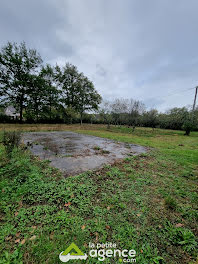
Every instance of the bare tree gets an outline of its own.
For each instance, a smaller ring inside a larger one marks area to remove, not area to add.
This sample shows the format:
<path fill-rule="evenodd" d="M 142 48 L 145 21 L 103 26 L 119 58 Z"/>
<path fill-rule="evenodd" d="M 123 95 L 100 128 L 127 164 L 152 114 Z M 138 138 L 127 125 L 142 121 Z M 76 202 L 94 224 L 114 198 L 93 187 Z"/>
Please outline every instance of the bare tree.
<path fill-rule="evenodd" d="M 127 103 L 127 109 L 129 121 L 129 125 L 132 126 L 132 131 L 134 131 L 136 126 L 137 126 L 138 122 L 138 120 L 141 114 L 143 113 L 145 109 L 145 105 L 140 101 L 132 99 L 129 99 Z"/>
<path fill-rule="evenodd" d="M 127 112 L 127 99 L 120 98 L 122 99 L 116 99 L 112 102 L 111 106 L 112 110 L 112 117 L 115 125 L 118 125 L 122 123 L 124 114 Z"/>
<path fill-rule="evenodd" d="M 100 116 L 103 121 L 103 122 L 107 124 L 107 127 L 109 130 L 110 126 L 110 125 L 112 121 L 112 116 L 111 114 L 112 110 L 111 103 L 109 101 L 106 100 L 102 101 L 102 102 L 100 106 L 99 112 Z"/>

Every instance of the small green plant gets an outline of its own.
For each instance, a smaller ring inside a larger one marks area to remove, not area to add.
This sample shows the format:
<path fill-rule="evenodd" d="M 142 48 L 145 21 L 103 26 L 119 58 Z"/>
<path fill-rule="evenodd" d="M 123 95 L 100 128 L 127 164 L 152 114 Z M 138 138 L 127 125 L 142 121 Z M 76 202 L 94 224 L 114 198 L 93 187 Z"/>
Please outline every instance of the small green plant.
<path fill-rule="evenodd" d="M 185 251 L 190 252 L 196 248 L 197 246 L 197 244 L 196 239 L 194 235 L 190 230 L 186 229 L 180 231 L 179 236 L 180 241 L 178 241 L 178 244 L 182 245 Z"/>
<path fill-rule="evenodd" d="M 101 150 L 101 153 L 104 154 L 108 154 L 111 153 L 107 150 Z"/>
<path fill-rule="evenodd" d="M 193 234 L 191 230 L 184 228 L 175 228 L 171 227 L 169 233 L 171 230 L 171 232 L 170 236 L 173 244 L 182 246 L 182 247 L 186 252 L 191 253 L 197 248 L 197 243 L 195 235 Z"/>
<path fill-rule="evenodd" d="M 170 209 L 173 210 L 175 210 L 177 208 L 177 204 L 175 199 L 173 197 L 169 196 L 168 195 L 165 199 L 165 206 Z"/>
<path fill-rule="evenodd" d="M 99 150 L 102 149 L 98 146 L 94 146 L 93 149 L 95 150 Z"/>
<path fill-rule="evenodd" d="M 21 137 L 21 133 L 18 131 L 4 131 L 3 135 L 3 139 L 2 142 L 5 148 L 7 155 L 10 156 L 12 152 L 15 147 L 18 148 L 20 143 Z"/>
<path fill-rule="evenodd" d="M 42 150 L 46 150 L 50 149 L 46 146 L 42 148 L 44 149 Z"/>
<path fill-rule="evenodd" d="M 131 148 L 131 145 L 129 143 L 125 143 L 125 147 L 129 149 Z"/>
<path fill-rule="evenodd" d="M 23 264 L 22 257 L 22 252 L 21 254 L 20 250 L 16 249 L 12 254 L 6 251 L 5 250 L 3 258 L 0 261 L 1 264 Z"/>
<path fill-rule="evenodd" d="M 37 141 L 33 142 L 34 145 L 38 145 L 41 144 Z"/>

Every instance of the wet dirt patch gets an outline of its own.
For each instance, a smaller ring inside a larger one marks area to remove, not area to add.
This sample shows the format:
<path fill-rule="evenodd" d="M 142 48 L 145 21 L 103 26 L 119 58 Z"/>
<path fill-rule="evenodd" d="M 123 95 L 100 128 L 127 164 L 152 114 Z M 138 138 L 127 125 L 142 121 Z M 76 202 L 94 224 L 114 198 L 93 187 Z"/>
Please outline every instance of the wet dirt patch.
<path fill-rule="evenodd" d="M 116 142 L 112 140 L 86 135 L 66 131 L 66 132 L 58 131 L 60 132 L 31 132 L 23 134 L 23 143 L 27 145 L 33 154 L 40 157 L 41 159 L 50 161 L 50 165 L 55 167 L 63 171 L 66 175 L 70 175 L 80 173 L 88 170 L 92 170 L 97 169 L 102 167 L 106 164 L 111 164 L 128 156 L 141 154 L 147 152 L 146 148 L 141 146 L 127 143 Z"/>

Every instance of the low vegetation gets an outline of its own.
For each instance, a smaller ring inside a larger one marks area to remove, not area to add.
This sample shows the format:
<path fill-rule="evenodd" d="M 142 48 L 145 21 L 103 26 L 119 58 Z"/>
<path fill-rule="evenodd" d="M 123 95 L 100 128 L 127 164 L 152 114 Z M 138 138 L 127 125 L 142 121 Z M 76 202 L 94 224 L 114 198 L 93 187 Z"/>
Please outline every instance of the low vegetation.
<path fill-rule="evenodd" d="M 130 127 L 133 133 L 137 126 L 140 127 L 146 127 L 168 129 L 181 130 L 185 130 L 185 135 L 189 136 L 191 131 L 198 131 L 198 108 L 193 109 L 190 107 L 174 107 L 163 113 L 160 113 L 157 109 L 153 109 L 147 110 L 145 105 L 138 100 L 128 99 L 115 99 L 113 102 L 109 101 L 103 101 L 99 110 L 99 115 L 95 121 L 93 117 L 91 121 L 106 124 L 109 129 L 111 124 L 118 125 L 126 125 Z"/>
<path fill-rule="evenodd" d="M 133 249 L 137 250 L 137 263 L 173 264 L 196 263 L 198 242 L 197 238 L 198 204 L 197 186 L 198 168 L 198 133 L 193 131 L 190 137 L 185 137 L 182 131 L 177 131 L 146 128 L 138 128 L 132 133 L 130 128 L 124 127 L 112 127 L 108 129 L 104 126 L 74 126 L 56 125 L 19 126 L 3 125 L 1 137 L 3 141 L 3 129 L 11 130 L 32 131 L 70 130 L 130 143 L 140 144 L 149 147 L 150 151 L 146 154 L 139 156 L 131 156 L 122 161 L 93 172 L 89 172 L 66 178 L 57 170 L 48 166 L 48 162 L 39 160 L 22 147 L 13 149 L 10 156 L 5 155 L 6 151 L 5 146 L 1 144 L 0 149 L 1 222 L 0 237 L 1 263 L 19 264 L 24 263 L 60 263 L 57 256 L 72 242 L 76 243 L 84 253 L 88 251 L 88 242 L 116 242 L 119 248 Z M 86 263 L 99 263 L 96 259 L 89 258 Z M 118 263 L 111 259 L 106 260 L 102 263 Z M 74 263 L 84 263 L 82 260 Z"/>
<path fill-rule="evenodd" d="M 3 133 L 3 137 L 2 142 L 5 148 L 5 150 L 6 154 L 10 156 L 12 152 L 15 149 L 13 148 L 18 148 L 20 143 L 21 135 L 22 134 L 18 131 L 4 131 Z"/>

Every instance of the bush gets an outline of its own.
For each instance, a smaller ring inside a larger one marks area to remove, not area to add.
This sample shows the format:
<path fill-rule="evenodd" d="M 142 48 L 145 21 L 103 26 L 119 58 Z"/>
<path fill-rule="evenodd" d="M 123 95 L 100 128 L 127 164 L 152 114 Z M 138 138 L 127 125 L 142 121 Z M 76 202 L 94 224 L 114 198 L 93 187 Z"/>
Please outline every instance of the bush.
<path fill-rule="evenodd" d="M 189 136 L 191 131 L 193 130 L 194 126 L 193 121 L 189 119 L 187 120 L 185 120 L 183 126 L 182 127 L 185 132 L 185 135 Z"/>
<path fill-rule="evenodd" d="M 5 147 L 6 152 L 8 156 L 10 156 L 12 152 L 15 147 L 18 148 L 20 143 L 21 137 L 21 133 L 18 131 L 14 131 L 10 132 L 4 131 L 3 135 L 3 139 L 2 142 Z"/>

